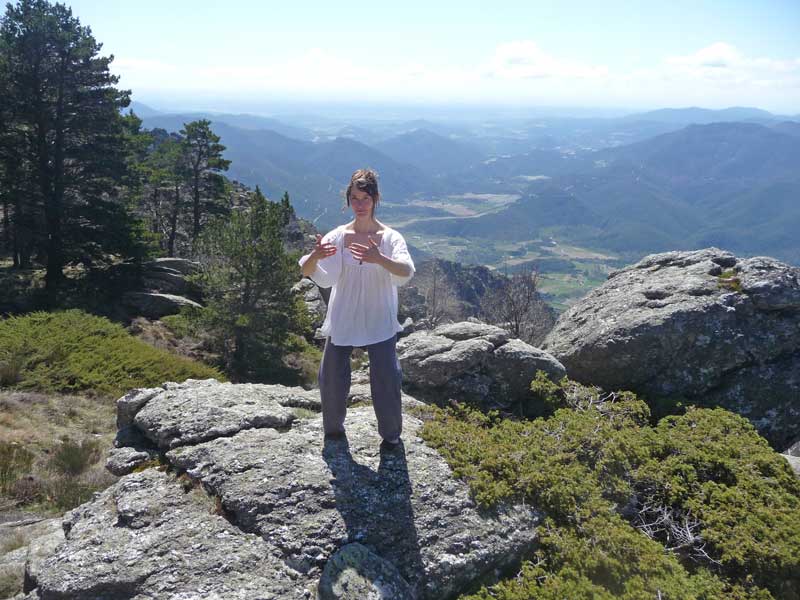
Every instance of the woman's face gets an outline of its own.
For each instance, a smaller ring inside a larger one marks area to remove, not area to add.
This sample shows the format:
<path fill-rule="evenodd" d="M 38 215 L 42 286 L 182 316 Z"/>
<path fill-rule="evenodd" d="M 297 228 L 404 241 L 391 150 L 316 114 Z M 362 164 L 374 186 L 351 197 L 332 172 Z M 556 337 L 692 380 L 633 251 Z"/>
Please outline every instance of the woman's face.
<path fill-rule="evenodd" d="M 357 189 L 352 189 L 350 195 L 350 206 L 357 218 L 371 216 L 373 212 L 374 206 L 373 198 L 365 191 Z"/>

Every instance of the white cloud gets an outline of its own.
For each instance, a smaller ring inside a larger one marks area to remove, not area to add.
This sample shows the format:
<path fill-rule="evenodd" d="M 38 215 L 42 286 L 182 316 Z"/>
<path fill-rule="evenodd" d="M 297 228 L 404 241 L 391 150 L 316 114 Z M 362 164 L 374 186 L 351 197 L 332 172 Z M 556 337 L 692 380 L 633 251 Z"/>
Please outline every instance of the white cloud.
<path fill-rule="evenodd" d="M 312 47 L 289 59 L 278 62 L 252 60 L 250 64 L 182 65 L 155 60 L 118 59 L 111 68 L 122 77 L 120 85 L 138 92 L 149 91 L 237 96 L 292 95 L 322 99 L 358 99 L 362 100 L 495 102 L 635 106 L 682 106 L 693 104 L 714 107 L 746 104 L 794 112 L 800 108 L 800 58 L 781 60 L 765 57 L 748 57 L 732 44 L 717 42 L 684 55 L 670 56 L 657 63 L 625 72 L 613 71 L 606 66 L 562 58 L 544 51 L 532 39 L 499 44 L 485 60 L 466 66 L 440 66 L 428 61 L 391 64 L 372 64 L 360 57 L 352 59 L 324 48 Z"/>
<path fill-rule="evenodd" d="M 743 84 L 761 82 L 762 84 L 770 81 L 775 84 L 788 83 L 800 83 L 800 59 L 779 60 L 763 57 L 749 57 L 742 54 L 735 46 L 722 42 L 717 42 L 688 55 L 667 57 L 664 61 L 663 68 L 666 72 L 683 76 L 697 80 L 704 80 L 712 84 L 720 83 L 727 84 L 734 83 Z"/>
<path fill-rule="evenodd" d="M 595 79 L 605 77 L 608 73 L 608 68 L 604 66 L 596 66 L 559 58 L 545 52 L 533 41 L 526 40 L 506 43 L 497 47 L 492 57 L 483 65 L 479 69 L 482 74 L 488 77 L 504 79 L 560 78 Z"/>
<path fill-rule="evenodd" d="M 740 64 L 743 60 L 741 55 L 736 48 L 726 43 L 718 42 L 701 49 L 690 55 L 669 57 L 665 61 L 666 64 L 680 67 L 699 68 L 728 68 Z"/>

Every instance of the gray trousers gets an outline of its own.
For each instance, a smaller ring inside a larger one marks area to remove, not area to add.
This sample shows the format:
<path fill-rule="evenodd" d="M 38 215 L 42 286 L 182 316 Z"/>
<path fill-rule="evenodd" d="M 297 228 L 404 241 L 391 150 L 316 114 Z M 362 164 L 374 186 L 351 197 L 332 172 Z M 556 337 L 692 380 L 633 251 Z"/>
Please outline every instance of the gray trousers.
<path fill-rule="evenodd" d="M 401 392 L 402 371 L 396 353 L 396 334 L 386 340 L 366 346 L 369 358 L 370 387 L 373 405 L 378 424 L 378 431 L 383 439 L 393 440 L 401 435 L 402 427 Z M 318 375 L 321 398 L 323 419 L 323 429 L 326 434 L 343 432 L 346 413 L 346 403 L 350 388 L 351 378 L 350 358 L 354 346 L 335 346 L 328 337 L 326 341 Z"/>

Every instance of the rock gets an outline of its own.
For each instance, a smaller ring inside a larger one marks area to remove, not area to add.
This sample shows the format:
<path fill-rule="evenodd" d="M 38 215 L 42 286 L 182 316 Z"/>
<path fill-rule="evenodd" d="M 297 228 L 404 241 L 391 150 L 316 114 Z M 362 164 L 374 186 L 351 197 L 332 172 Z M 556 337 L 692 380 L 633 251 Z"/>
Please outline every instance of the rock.
<path fill-rule="evenodd" d="M 320 288 L 310 279 L 304 278 L 292 287 L 292 291 L 302 295 L 308 313 L 312 320 L 311 325 L 315 328 L 319 328 L 323 324 L 327 310 L 327 304 L 320 291 Z"/>
<path fill-rule="evenodd" d="M 415 600 L 408 584 L 393 565 L 371 552 L 367 547 L 357 543 L 351 543 L 342 547 L 327 561 L 319 584 L 318 593 L 319 600 Z"/>
<path fill-rule="evenodd" d="M 61 518 L 55 518 L 44 521 L 39 534 L 34 537 L 28 546 L 26 556 L 24 584 L 23 591 L 28 592 L 37 587 L 39 578 L 46 567 L 44 566 L 46 559 L 54 553 L 65 542 L 65 535 Z"/>
<path fill-rule="evenodd" d="M 466 321 L 437 327 L 433 332 L 425 331 L 416 332 L 398 341 L 398 356 L 403 373 L 404 387 L 419 397 L 440 404 L 452 397 L 478 404 L 485 408 L 500 408 L 507 409 L 517 402 L 525 403 L 531 400 L 530 384 L 537 370 L 544 370 L 552 381 L 560 380 L 566 373 L 565 369 L 553 356 L 518 339 L 509 340 L 508 332 L 498 327 L 474 321 Z"/>
<path fill-rule="evenodd" d="M 164 257 L 153 260 L 143 264 L 144 271 L 152 271 L 157 268 L 164 268 L 173 270 L 185 275 L 189 275 L 197 273 L 200 268 L 200 263 L 187 259 L 171 257 Z"/>
<path fill-rule="evenodd" d="M 428 386 L 437 387 L 464 373 L 479 369 L 483 367 L 490 353 L 494 349 L 494 345 L 486 339 L 477 338 L 456 341 L 451 348 L 443 352 L 431 355 L 416 364 L 414 369 L 417 374 Z M 401 366 L 405 367 L 410 362 L 406 355 L 400 357 Z"/>
<path fill-rule="evenodd" d="M 205 385 L 166 385 L 132 415 L 131 423 L 160 446 L 171 469 L 150 468 L 127 475 L 63 518 L 66 541 L 43 563 L 36 577 L 38 597 L 87 600 L 122 597 L 137 600 L 148 598 L 303 599 L 326 593 L 345 594 L 345 586 L 359 597 L 437 599 L 452 599 L 473 584 L 514 568 L 535 549 L 540 512 L 530 505 L 502 504 L 491 510 L 478 510 L 465 483 L 455 477 L 443 458 L 416 435 L 423 422 L 406 413 L 401 447 L 391 453 L 379 452 L 380 439 L 371 406 L 348 409 L 346 439 L 323 444 L 321 416 L 282 421 L 285 407 L 304 403 L 308 392 L 300 388 L 212 383 Z"/>
<path fill-rule="evenodd" d="M 531 381 L 535 378 L 537 370 L 543 370 L 553 382 L 563 378 L 566 374 L 564 366 L 550 354 L 517 339 L 513 339 L 495 349 L 490 358 L 488 365 L 491 372 L 500 383 L 502 389 L 510 396 L 523 398 L 529 393 Z"/>
<path fill-rule="evenodd" d="M 190 306 L 196 308 L 202 308 L 202 306 L 196 302 L 182 296 L 169 294 L 145 292 L 127 292 L 122 295 L 122 303 L 131 310 L 134 314 L 143 316 L 153 319 L 158 319 L 164 316 L 178 313 L 183 306 Z"/>
<path fill-rule="evenodd" d="M 23 541 L 21 546 L 0 556 L 0 577 L 2 581 L 4 590 L 14 587 L 24 591 L 17 595 L 22 596 L 35 587 L 35 579 L 40 570 L 40 563 L 46 557 L 52 554 L 65 539 L 60 518 L 45 519 L 41 518 L 30 518 L 0 524 L 0 542 L 4 543 L 9 540 L 18 537 Z"/>
<path fill-rule="evenodd" d="M 800 439 L 786 449 L 783 453 L 791 456 L 800 457 Z"/>
<path fill-rule="evenodd" d="M 800 477 L 800 457 L 790 455 L 786 454 L 781 454 L 788 462 L 791 467 L 795 473 Z"/>
<path fill-rule="evenodd" d="M 254 598 L 299 599 L 308 597 L 276 549 L 257 535 L 245 532 L 214 511 L 214 502 L 199 489 L 187 494 L 176 477 L 153 468 L 128 475 L 99 494 L 97 498 L 65 514 L 66 543 L 44 562 L 37 579 L 39 596 L 79 600 L 99 600 L 109 598 L 221 598 L 236 600 L 249 600 Z"/>
<path fill-rule="evenodd" d="M 507 342 L 509 338 L 509 333 L 505 330 L 495 326 L 471 321 L 461 322 L 443 325 L 434 329 L 433 333 L 454 340 L 465 340 L 478 337 L 484 338 L 489 341 L 496 347 Z"/>
<path fill-rule="evenodd" d="M 120 448 L 112 448 L 109 452 L 105 466 L 108 471 L 117 476 L 122 476 L 130 473 L 138 466 L 155 459 L 159 456 L 158 451 L 149 449 L 126 447 Z"/>
<path fill-rule="evenodd" d="M 630 389 L 648 397 L 682 397 L 695 404 L 718 405 L 746 416 L 776 448 L 782 448 L 800 436 L 800 269 L 766 257 L 740 259 L 715 247 L 691 252 L 672 252 L 650 255 L 635 264 L 609 274 L 608 280 L 563 314 L 542 345 L 565 365 L 571 378 L 608 389 Z"/>
<path fill-rule="evenodd" d="M 134 424 L 148 439 L 161 449 L 168 449 L 187 444 L 192 444 L 222 436 L 229 436 L 248 428 L 263 427 L 287 428 L 296 417 L 290 407 L 314 408 L 319 406 L 316 399 L 318 392 L 307 391 L 300 388 L 287 388 L 281 385 L 215 383 L 210 385 L 176 387 L 164 390 L 149 400 L 135 415 Z"/>
<path fill-rule="evenodd" d="M 200 291 L 197 286 L 188 282 L 180 272 L 169 269 L 162 269 L 158 270 L 150 270 L 143 274 L 143 284 L 149 291 L 169 294 L 182 295 L 187 295 L 199 297 Z"/>

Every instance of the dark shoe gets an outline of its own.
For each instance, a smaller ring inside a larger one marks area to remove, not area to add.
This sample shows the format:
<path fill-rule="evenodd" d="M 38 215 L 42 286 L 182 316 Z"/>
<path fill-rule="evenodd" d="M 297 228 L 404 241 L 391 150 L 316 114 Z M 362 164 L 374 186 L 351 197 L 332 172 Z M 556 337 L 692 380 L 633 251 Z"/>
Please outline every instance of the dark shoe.
<path fill-rule="evenodd" d="M 381 452 L 392 452 L 398 449 L 401 445 L 401 441 L 399 440 L 393 443 L 388 441 L 384 439 L 381 443 L 379 448 Z"/>

